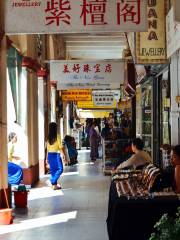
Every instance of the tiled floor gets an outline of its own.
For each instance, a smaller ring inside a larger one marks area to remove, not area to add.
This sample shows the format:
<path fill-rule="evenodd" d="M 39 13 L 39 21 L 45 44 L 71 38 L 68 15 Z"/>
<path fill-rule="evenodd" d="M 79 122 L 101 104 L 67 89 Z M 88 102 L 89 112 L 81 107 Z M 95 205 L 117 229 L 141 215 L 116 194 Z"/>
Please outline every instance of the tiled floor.
<path fill-rule="evenodd" d="M 108 192 L 110 183 L 110 179 L 102 174 L 101 159 L 94 163 L 89 162 L 89 150 L 81 150 L 78 157 L 79 163 L 77 166 L 66 167 L 62 177 L 61 182 L 63 189 L 54 191 L 49 186 L 48 176 L 43 177 L 37 187 L 30 190 L 30 193 L 28 197 L 28 209 L 14 209 L 14 216 L 15 216 L 13 224 L 4 226 L 0 226 L 0 239 L 5 240 L 45 240 L 57 240 L 107 240 L 106 220 L 108 204 Z"/>

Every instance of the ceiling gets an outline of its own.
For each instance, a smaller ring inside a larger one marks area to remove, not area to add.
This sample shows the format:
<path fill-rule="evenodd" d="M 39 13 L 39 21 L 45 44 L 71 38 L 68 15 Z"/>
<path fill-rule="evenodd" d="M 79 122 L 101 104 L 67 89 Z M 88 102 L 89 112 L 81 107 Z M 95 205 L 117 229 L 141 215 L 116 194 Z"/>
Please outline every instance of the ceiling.
<path fill-rule="evenodd" d="M 65 35 L 64 38 L 66 45 L 67 56 L 71 59 L 101 59 L 99 60 L 108 59 L 122 59 L 122 53 L 123 51 L 127 46 L 126 38 L 124 33 L 119 33 L 117 34 L 107 34 L 89 35 L 85 34 L 71 35 Z"/>

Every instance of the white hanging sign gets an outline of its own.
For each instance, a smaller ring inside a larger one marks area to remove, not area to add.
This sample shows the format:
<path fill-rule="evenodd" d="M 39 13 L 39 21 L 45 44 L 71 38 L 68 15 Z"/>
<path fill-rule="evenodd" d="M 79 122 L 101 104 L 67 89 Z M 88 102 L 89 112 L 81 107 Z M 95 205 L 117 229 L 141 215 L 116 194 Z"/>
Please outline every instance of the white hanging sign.
<path fill-rule="evenodd" d="M 50 61 L 50 78 L 52 82 L 57 82 L 57 90 L 76 89 L 119 89 L 122 82 L 123 84 L 124 76 L 124 63 L 119 61 L 85 61 L 63 60 L 59 60 L 55 61 Z"/>
<path fill-rule="evenodd" d="M 115 101 L 114 94 L 113 92 L 109 91 L 110 92 L 106 91 L 93 91 L 92 97 L 94 105 L 97 106 L 113 106 Z"/>
<path fill-rule="evenodd" d="M 4 0 L 6 5 L 5 14 L 5 29 L 6 33 L 10 34 L 25 33 L 23 34 L 48 33 L 73 33 L 96 32 L 138 32 L 147 30 L 147 0 L 80 0 Z"/>

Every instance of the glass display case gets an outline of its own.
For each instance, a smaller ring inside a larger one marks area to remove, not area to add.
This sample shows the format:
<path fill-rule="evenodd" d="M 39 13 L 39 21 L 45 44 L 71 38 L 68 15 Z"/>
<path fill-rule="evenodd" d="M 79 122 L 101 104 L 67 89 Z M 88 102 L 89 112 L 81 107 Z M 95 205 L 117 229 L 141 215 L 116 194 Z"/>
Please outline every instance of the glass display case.
<path fill-rule="evenodd" d="M 146 150 L 152 157 L 153 145 L 152 143 L 153 139 L 153 129 L 152 120 L 153 115 L 152 102 L 152 84 L 150 81 L 146 81 L 141 87 L 141 109 L 142 113 L 141 120 L 142 128 L 141 132 L 141 136 L 144 142 L 144 150 Z"/>
<path fill-rule="evenodd" d="M 161 141 L 160 143 L 161 145 L 168 144 L 170 145 L 170 126 L 169 122 L 170 114 L 170 86 L 168 74 L 168 71 L 164 72 L 166 73 L 163 73 L 160 87 L 161 89 L 161 100 L 160 113 L 161 115 L 160 122 L 161 130 L 160 128 L 161 134 Z"/>

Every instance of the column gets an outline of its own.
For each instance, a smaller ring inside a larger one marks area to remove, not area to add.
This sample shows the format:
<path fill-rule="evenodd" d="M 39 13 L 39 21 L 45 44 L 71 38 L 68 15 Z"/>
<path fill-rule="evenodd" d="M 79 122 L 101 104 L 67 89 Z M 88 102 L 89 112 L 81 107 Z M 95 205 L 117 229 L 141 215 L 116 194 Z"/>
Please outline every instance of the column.
<path fill-rule="evenodd" d="M 44 172 L 44 167 L 45 149 L 45 141 L 44 143 L 45 137 L 45 132 L 44 121 L 45 123 L 44 116 L 44 81 L 43 77 L 38 77 L 38 126 L 39 144 L 39 156 L 40 170 L 40 174 L 43 174 Z"/>
<path fill-rule="evenodd" d="M 171 144 L 173 145 L 180 144 L 180 128 L 179 124 L 180 114 L 180 108 L 177 102 L 176 101 L 176 96 L 180 95 L 180 63 L 179 52 L 176 52 L 171 58 L 170 70 L 171 78 L 171 113 L 170 117 L 171 131 Z"/>
<path fill-rule="evenodd" d="M 51 91 L 50 89 L 51 93 L 50 91 L 51 97 L 51 101 L 50 99 L 51 103 L 51 122 L 56 122 L 56 85 L 52 83 L 51 86 Z"/>
<path fill-rule="evenodd" d="M 3 187 L 7 188 L 7 163 L 8 159 L 7 152 L 7 85 L 6 72 L 7 68 L 6 63 L 6 38 L 3 31 L 4 29 L 4 11 L 5 13 L 4 6 L 4 1 L 1 1 L 0 12 L 0 190 Z M 0 205 L 2 204 L 1 199 L 2 201 L 1 195 L 0 197 Z"/>

